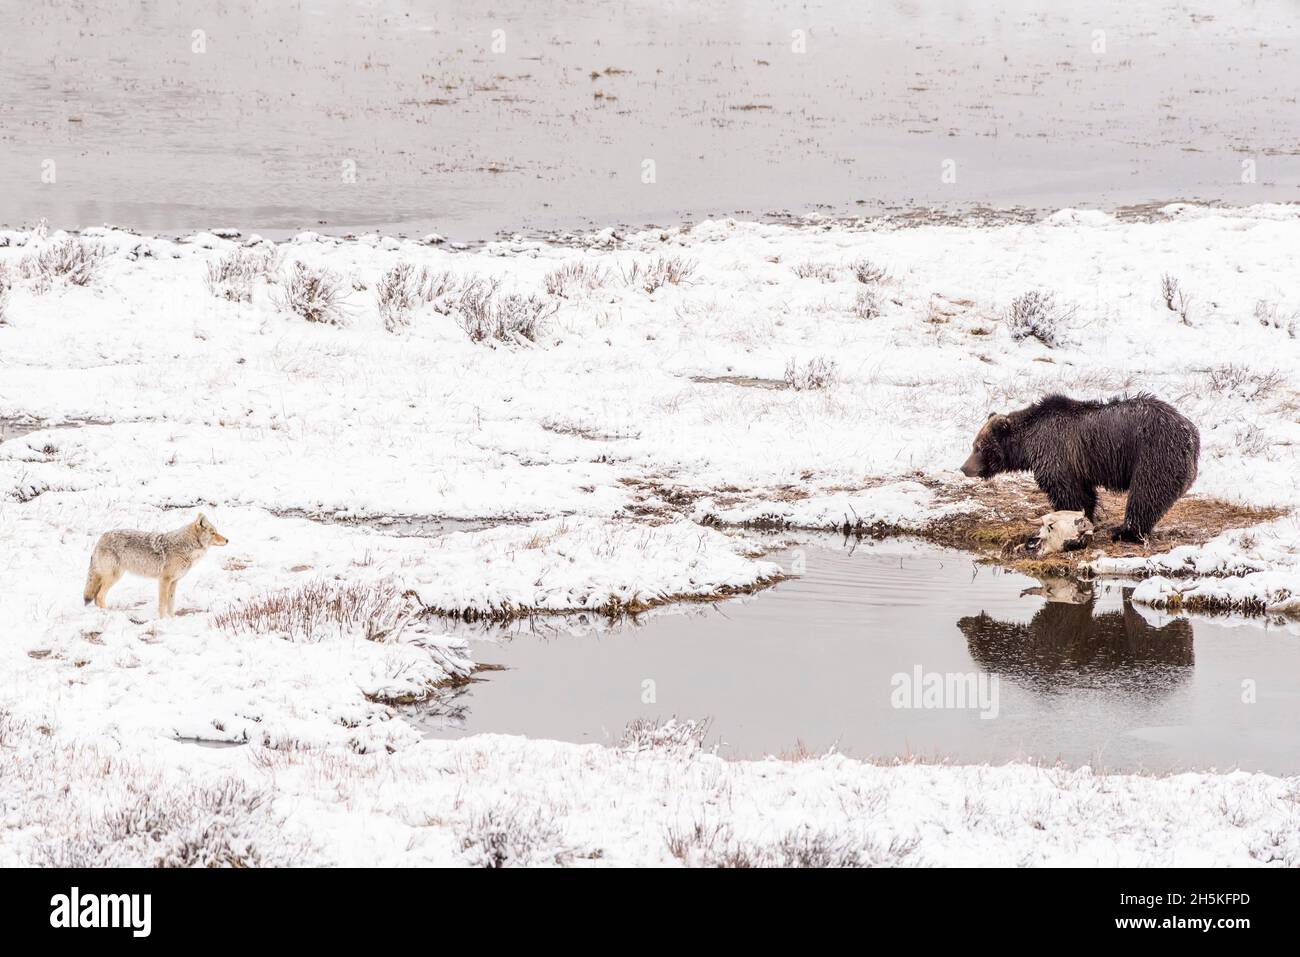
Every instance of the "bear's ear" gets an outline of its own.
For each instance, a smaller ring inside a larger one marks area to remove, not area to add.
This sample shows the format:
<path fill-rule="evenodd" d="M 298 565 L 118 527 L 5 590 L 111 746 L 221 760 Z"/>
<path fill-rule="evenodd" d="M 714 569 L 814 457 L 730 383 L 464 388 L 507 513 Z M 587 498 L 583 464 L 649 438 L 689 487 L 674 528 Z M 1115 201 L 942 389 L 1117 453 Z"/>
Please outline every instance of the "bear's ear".
<path fill-rule="evenodd" d="M 1001 434 L 1006 432 L 1009 424 L 1008 416 L 997 413 L 993 413 L 986 422 L 986 426 L 995 434 Z"/>

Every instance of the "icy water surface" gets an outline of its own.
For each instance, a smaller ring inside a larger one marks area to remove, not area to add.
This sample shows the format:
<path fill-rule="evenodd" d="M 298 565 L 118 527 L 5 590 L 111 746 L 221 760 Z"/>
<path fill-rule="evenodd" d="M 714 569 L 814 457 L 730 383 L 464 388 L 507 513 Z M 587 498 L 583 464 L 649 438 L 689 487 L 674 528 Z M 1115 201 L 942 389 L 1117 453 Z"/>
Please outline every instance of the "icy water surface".
<path fill-rule="evenodd" d="M 0 418 L 0 443 L 25 435 L 43 428 L 43 424 Z"/>
<path fill-rule="evenodd" d="M 1300 21 L 1290 0 L 1158 0 L 1152 3 L 913 0 L 751 0 L 718 4 L 657 0 L 500 0 L 490 5 L 404 0 L 194 0 L 27 0 L 0 4 L 0 223 L 83 227 L 105 223 L 164 232 L 228 225 L 275 235 L 304 228 L 439 231 L 470 241 L 504 231 L 671 223 L 710 215 L 871 214 L 920 208 L 1116 206 L 1186 199 L 1247 203 L 1298 199 L 1300 135 Z"/>
<path fill-rule="evenodd" d="M 13 419 L 0 417 L 0 443 L 39 431 L 49 429 L 75 428 L 79 423 L 67 423 L 51 424 L 40 420 L 20 419 Z"/>
<path fill-rule="evenodd" d="M 1056 594 L 1075 601 L 1045 601 L 1032 578 L 974 565 L 969 555 L 923 544 L 895 541 L 852 548 L 823 544 L 802 549 L 803 575 L 749 599 L 649 616 L 641 623 L 574 632 L 544 622 L 484 633 L 472 644 L 475 659 L 508 667 L 471 685 L 425 726 L 435 737 L 494 732 L 611 744 L 633 718 L 709 717 L 710 737 L 725 755 L 750 757 L 835 747 L 853 756 L 941 756 L 960 762 L 999 762 L 1021 757 L 1098 763 L 1114 770 L 1237 767 L 1284 773 L 1300 772 L 1300 739 L 1293 720 L 1300 700 L 1300 634 L 1266 624 L 1169 618 L 1129 603 L 1120 584 L 1096 584 L 1092 593 Z M 967 699 L 968 707 L 898 707 L 902 675 L 913 681 L 919 668 L 923 685 L 930 673 L 982 680 L 989 697 Z M 1255 704 L 1243 703 L 1243 682 L 1255 682 Z M 787 569 L 795 568 L 796 553 L 777 557 Z M 642 702 L 651 686 L 655 701 Z"/>

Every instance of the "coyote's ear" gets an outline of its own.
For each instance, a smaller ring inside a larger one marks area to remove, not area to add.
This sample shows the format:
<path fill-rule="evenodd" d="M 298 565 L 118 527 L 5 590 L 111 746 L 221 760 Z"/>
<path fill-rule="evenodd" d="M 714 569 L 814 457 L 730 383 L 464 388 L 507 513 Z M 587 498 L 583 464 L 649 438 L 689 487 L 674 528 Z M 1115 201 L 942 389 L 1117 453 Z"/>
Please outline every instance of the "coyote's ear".
<path fill-rule="evenodd" d="M 197 514 L 193 524 L 197 526 L 202 526 L 205 522 L 205 517 L 202 512 L 197 513 Z"/>

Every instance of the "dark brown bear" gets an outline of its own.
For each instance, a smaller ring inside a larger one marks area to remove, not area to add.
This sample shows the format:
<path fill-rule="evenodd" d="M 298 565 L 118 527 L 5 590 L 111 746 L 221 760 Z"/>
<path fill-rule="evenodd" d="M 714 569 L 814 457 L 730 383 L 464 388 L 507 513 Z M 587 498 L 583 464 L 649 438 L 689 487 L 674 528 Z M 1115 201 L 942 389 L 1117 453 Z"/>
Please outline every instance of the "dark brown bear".
<path fill-rule="evenodd" d="M 992 414 L 976 435 L 972 453 L 960 469 L 967 476 L 987 479 L 1007 471 L 1030 471 L 1055 510 L 1078 510 L 1094 520 L 1097 486 L 1129 494 L 1123 525 L 1114 530 L 1111 539 L 1140 542 L 1196 478 L 1200 436 L 1194 424 L 1166 403 L 1146 394 L 1103 402 L 1077 401 L 1061 395 L 1050 395 L 1030 407 L 1006 415 Z"/>

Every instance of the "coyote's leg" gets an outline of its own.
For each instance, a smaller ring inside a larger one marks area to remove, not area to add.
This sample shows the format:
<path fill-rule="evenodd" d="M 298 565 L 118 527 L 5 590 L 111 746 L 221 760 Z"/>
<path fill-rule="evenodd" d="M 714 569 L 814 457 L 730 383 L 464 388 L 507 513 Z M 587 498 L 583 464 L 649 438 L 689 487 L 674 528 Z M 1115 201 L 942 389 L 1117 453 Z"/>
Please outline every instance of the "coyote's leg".
<path fill-rule="evenodd" d="M 123 572 L 117 569 L 102 573 L 98 577 L 98 588 L 94 598 L 96 605 L 101 608 L 105 607 L 106 597 L 108 592 L 122 576 Z"/>
<path fill-rule="evenodd" d="M 171 593 L 174 586 L 172 580 L 164 576 L 159 578 L 159 617 L 164 618 L 169 617 L 171 613 L 170 603 Z"/>
<path fill-rule="evenodd" d="M 168 616 L 174 616 L 175 612 L 175 599 L 176 591 L 179 579 L 169 579 L 167 602 Z"/>

